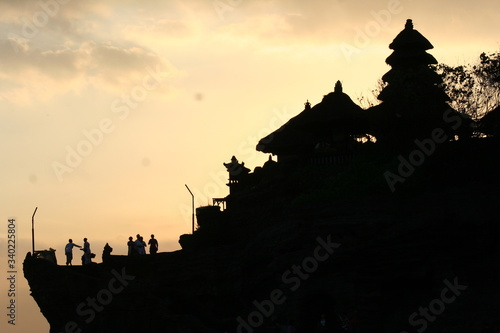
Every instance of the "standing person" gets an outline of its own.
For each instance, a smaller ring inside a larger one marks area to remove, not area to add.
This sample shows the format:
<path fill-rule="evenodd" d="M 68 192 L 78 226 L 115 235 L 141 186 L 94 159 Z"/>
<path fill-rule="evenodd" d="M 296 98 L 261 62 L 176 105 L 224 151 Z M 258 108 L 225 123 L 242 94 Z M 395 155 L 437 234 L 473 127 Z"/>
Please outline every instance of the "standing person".
<path fill-rule="evenodd" d="M 127 242 L 128 250 L 128 256 L 132 256 L 137 254 L 136 247 L 135 249 L 135 244 L 131 235 L 129 238 L 129 241 Z"/>
<path fill-rule="evenodd" d="M 158 250 L 158 243 L 156 239 L 154 238 L 154 234 L 152 234 L 151 237 L 152 238 L 148 241 L 150 254 L 156 254 Z"/>
<path fill-rule="evenodd" d="M 144 243 L 143 237 L 141 235 L 140 240 L 142 246 L 142 250 L 141 254 L 146 254 L 146 249 L 147 245 L 145 241 Z"/>
<path fill-rule="evenodd" d="M 90 244 L 87 240 L 87 238 L 83 238 L 84 242 L 83 249 L 84 253 L 83 258 L 83 264 L 90 264 L 91 262 L 91 255 Z"/>
<path fill-rule="evenodd" d="M 138 254 L 141 255 L 146 254 L 145 250 L 146 244 L 143 240 L 143 237 L 138 234 L 135 243 L 135 247 L 137 251 Z"/>
<path fill-rule="evenodd" d="M 65 254 L 67 259 L 66 260 L 66 265 L 72 265 L 73 253 L 72 251 L 75 246 L 79 248 L 81 248 L 82 247 L 73 243 L 72 239 L 69 239 L 69 243 L 65 246 Z"/>

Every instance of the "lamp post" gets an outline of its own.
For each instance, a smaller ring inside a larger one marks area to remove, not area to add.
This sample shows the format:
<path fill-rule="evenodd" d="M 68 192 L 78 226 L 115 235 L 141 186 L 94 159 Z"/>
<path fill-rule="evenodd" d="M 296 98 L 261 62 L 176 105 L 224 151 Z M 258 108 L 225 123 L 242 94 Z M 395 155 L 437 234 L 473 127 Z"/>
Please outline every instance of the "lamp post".
<path fill-rule="evenodd" d="M 195 218 L 194 201 L 194 195 L 187 185 L 186 183 L 185 186 L 191 195 L 192 197 L 192 233 L 194 233 L 194 227 L 195 221 L 194 223 Z"/>
<path fill-rule="evenodd" d="M 34 217 L 37 211 L 37 208 L 39 207 L 36 207 L 33 213 L 32 218 L 32 255 L 34 255 L 35 242 L 34 229 Z"/>

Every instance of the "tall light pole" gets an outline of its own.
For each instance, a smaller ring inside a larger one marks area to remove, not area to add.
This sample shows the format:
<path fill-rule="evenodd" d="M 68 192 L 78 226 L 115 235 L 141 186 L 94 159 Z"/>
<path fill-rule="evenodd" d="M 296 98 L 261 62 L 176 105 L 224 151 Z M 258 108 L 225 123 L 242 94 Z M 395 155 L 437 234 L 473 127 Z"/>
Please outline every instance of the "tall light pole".
<path fill-rule="evenodd" d="M 37 209 L 37 207 L 36 207 L 32 216 L 32 255 L 34 255 L 35 242 L 34 227 L 34 217 L 36 213 Z"/>
<path fill-rule="evenodd" d="M 186 183 L 185 186 L 191 195 L 192 197 L 192 233 L 194 233 L 195 216 L 194 203 L 194 195 L 187 185 Z"/>

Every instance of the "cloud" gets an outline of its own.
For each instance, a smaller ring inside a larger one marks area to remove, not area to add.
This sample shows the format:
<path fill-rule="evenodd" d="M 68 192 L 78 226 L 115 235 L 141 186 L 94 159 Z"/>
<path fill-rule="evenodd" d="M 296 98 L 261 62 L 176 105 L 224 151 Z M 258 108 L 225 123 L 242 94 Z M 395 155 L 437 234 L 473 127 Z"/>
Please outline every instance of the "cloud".
<path fill-rule="evenodd" d="M 403 11 L 388 18 L 380 33 L 370 38 L 369 45 L 386 48 L 393 37 L 403 28 L 406 17 L 415 18 L 416 28 L 425 34 L 433 27 L 439 27 L 440 31 L 451 30 L 449 35 L 464 36 L 464 29 L 479 38 L 480 24 L 475 24 L 485 12 L 494 12 L 485 0 L 478 0 L 477 11 L 467 16 L 464 7 L 460 5 L 449 6 L 450 1 L 432 5 L 434 10 L 422 10 L 431 0 L 422 0 L 418 5 L 410 0 L 336 1 L 313 0 L 309 1 L 295 0 L 211 0 L 167 1 L 111 0 L 104 2 L 96 0 L 2 0 L 0 4 L 0 27 L 0 55 L 4 64 L 0 71 L 0 99 L 32 102 L 35 98 L 50 98 L 55 95 L 92 87 L 105 91 L 122 91 L 127 86 L 141 79 L 147 66 L 159 64 L 172 72 L 176 71 L 161 53 L 179 57 L 179 62 L 187 63 L 186 58 L 197 59 L 203 51 L 204 57 L 214 51 L 206 48 L 217 46 L 221 53 L 229 53 L 234 46 L 244 44 L 257 52 L 283 50 L 283 54 L 307 49 L 326 53 L 344 43 L 355 45 L 356 35 L 375 19 L 374 13 L 383 13 L 391 3 L 399 3 Z M 492 19 L 487 22 L 492 35 L 499 25 Z M 429 32 L 430 42 L 439 41 Z M 216 8 L 215 3 L 222 3 L 227 6 Z"/>
<path fill-rule="evenodd" d="M 140 47 L 121 47 L 108 43 L 84 42 L 78 45 L 68 45 L 57 49 L 43 50 L 31 47 L 26 41 L 11 38 L 0 43 L 0 56 L 3 60 L 3 65 L 0 71 L 0 99 L 19 104 L 30 104 L 37 100 L 48 100 L 54 96 L 72 92 L 78 92 L 87 87 L 92 87 L 98 90 L 114 94 L 126 91 L 133 85 L 138 84 L 148 73 L 148 68 L 159 68 L 165 76 L 174 77 L 178 71 L 169 61 L 152 52 Z"/>
<path fill-rule="evenodd" d="M 124 30 L 128 27 L 140 25 L 145 27 L 144 32 L 166 29 L 171 32 L 183 28 L 182 7 L 173 2 L 160 2 L 156 1 L 144 2 L 131 0 L 117 1 L 110 0 L 105 2 L 94 0 L 81 1 L 71 0 L 22 0 L 16 1 L 8 0 L 0 2 L 0 35 L 3 31 L 9 37 L 29 39 L 32 45 L 47 45 L 47 43 L 60 43 L 68 40 L 82 42 L 87 40 L 108 41 L 115 39 L 128 40 Z M 150 19 L 152 24 L 143 24 Z"/>
<path fill-rule="evenodd" d="M 253 41 L 257 40 L 264 43 L 279 46 L 290 44 L 326 45 L 342 41 L 351 40 L 357 26 L 361 26 L 373 18 L 371 12 L 385 9 L 388 4 L 384 1 L 375 1 L 365 4 L 355 1 L 345 1 L 341 0 L 326 2 L 320 0 L 304 1 L 293 1 L 260 1 L 242 2 L 241 6 L 225 12 L 222 22 L 218 28 L 221 38 L 228 39 Z"/>
<path fill-rule="evenodd" d="M 148 18 L 135 24 L 127 24 L 124 28 L 124 34 L 130 39 L 139 40 L 142 38 L 161 38 L 165 39 L 172 38 L 189 38 L 194 33 L 194 28 L 185 21 L 180 20 Z"/>
<path fill-rule="evenodd" d="M 240 3 L 223 11 L 217 29 L 221 39 L 245 42 L 257 42 L 282 46 L 288 44 L 305 44 L 352 43 L 359 30 L 365 30 L 367 26 L 373 22 L 380 24 L 383 29 L 380 35 L 382 41 L 392 38 L 403 29 L 406 19 L 413 17 L 416 29 L 429 32 L 429 37 L 434 32 L 438 35 L 443 35 L 444 30 L 452 38 L 460 39 L 464 35 L 476 39 L 489 38 L 495 40 L 499 25 L 494 15 L 497 11 L 493 1 L 485 0 L 477 0 L 472 12 L 468 4 L 448 1 L 436 2 L 425 0 L 416 2 L 411 0 L 389 0 L 355 1 L 341 0 L 333 1 L 315 0 L 307 1 L 295 0 L 277 1 L 255 0 L 231 1 L 219 0 L 223 3 Z"/>
<path fill-rule="evenodd" d="M 121 94 L 140 82 L 151 68 L 161 68 L 162 73 L 167 73 L 171 77 L 180 72 L 163 56 L 154 51 L 154 38 L 141 38 L 141 36 L 155 35 L 156 40 L 167 33 L 184 39 L 189 33 L 189 27 L 184 21 L 173 18 L 160 18 L 160 13 L 168 6 L 154 1 L 144 4 L 135 0 L 101 2 L 96 0 L 82 1 L 64 0 L 5 0 L 0 3 L 0 55 L 3 65 L 0 69 L 0 100 L 22 105 L 29 105 L 38 100 L 46 101 L 56 96 L 72 92 L 78 93 L 87 88 L 94 88 L 104 93 Z M 165 81 L 155 92 L 164 93 L 170 89 Z M 156 10 L 155 15 L 147 17 Z"/>

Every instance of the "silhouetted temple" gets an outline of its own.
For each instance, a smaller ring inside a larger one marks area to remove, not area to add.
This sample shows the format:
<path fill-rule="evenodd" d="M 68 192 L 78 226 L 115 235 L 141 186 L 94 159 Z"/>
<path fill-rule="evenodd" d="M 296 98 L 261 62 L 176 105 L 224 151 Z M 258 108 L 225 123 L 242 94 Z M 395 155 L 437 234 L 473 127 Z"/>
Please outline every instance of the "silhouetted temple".
<path fill-rule="evenodd" d="M 413 146 L 416 139 L 429 138 L 436 129 L 442 130 L 447 140 L 453 140 L 458 136 L 468 137 L 471 133 L 470 119 L 451 108 L 448 104 L 449 98 L 441 87 L 442 80 L 432 66 L 439 62 L 426 51 L 434 47 L 421 33 L 414 29 L 412 20 L 408 18 L 404 28 L 388 46 L 394 51 L 387 57 L 386 62 L 392 68 L 381 78 L 385 84 L 378 97 L 381 103 L 365 110 L 355 103 L 343 90 L 341 82 L 337 81 L 333 91 L 324 96 L 321 102 L 313 106 L 307 100 L 302 111 L 278 129 L 260 140 L 255 148 L 259 151 L 277 156 L 277 167 L 272 170 L 280 173 L 286 168 L 307 165 L 347 165 L 364 143 L 376 141 L 376 145 L 385 149 L 401 151 Z M 230 193 L 228 197 L 214 200 L 214 204 L 228 203 L 230 208 L 236 201 L 234 196 L 251 188 L 255 188 L 273 177 L 273 173 L 266 165 L 259 167 L 252 173 L 233 157 L 232 162 L 223 164 L 228 168 Z"/>
<path fill-rule="evenodd" d="M 231 162 L 227 163 L 223 163 L 227 170 L 229 174 L 229 181 L 228 185 L 230 189 L 230 193 L 233 193 L 238 190 L 240 180 L 245 178 L 249 174 L 250 170 L 244 166 L 244 162 L 240 163 L 235 156 L 232 155 Z"/>
<path fill-rule="evenodd" d="M 337 81 L 334 91 L 326 95 L 320 103 L 311 108 L 310 103 L 306 103 L 303 111 L 278 129 L 260 140 L 257 146 L 257 150 L 266 153 L 271 153 L 278 156 L 278 162 L 286 162 L 299 159 L 299 160 L 315 158 L 320 154 L 334 155 L 349 154 L 356 143 L 355 136 L 366 134 L 366 126 L 363 117 L 364 110 L 354 103 L 348 95 L 343 93 L 341 82 Z"/>
<path fill-rule="evenodd" d="M 436 59 L 425 51 L 433 48 L 432 44 L 422 35 L 418 31 L 413 29 L 413 25 L 412 20 L 408 19 L 404 30 L 400 32 L 394 40 L 388 47 L 395 51 L 386 59 L 386 63 L 393 68 L 383 76 L 382 80 L 389 84 L 380 93 L 378 98 L 383 101 L 398 103 L 405 105 L 413 102 L 417 102 L 424 96 L 433 100 L 444 101 L 449 99 L 440 88 L 435 85 L 442 82 L 440 76 L 431 69 L 428 65 L 433 65 L 438 63 Z"/>
<path fill-rule="evenodd" d="M 360 138 L 368 134 L 374 136 L 379 143 L 391 146 L 403 146 L 413 143 L 414 139 L 429 135 L 432 130 L 439 127 L 448 132 L 451 138 L 459 134 L 468 133 L 469 129 L 463 126 L 458 130 L 452 128 L 452 124 L 446 121 L 454 114 L 466 121 L 465 117 L 454 110 L 446 103 L 449 99 L 441 87 L 442 79 L 431 66 L 437 64 L 437 60 L 426 51 L 433 48 L 432 44 L 421 34 L 413 28 L 412 20 L 408 19 L 404 30 L 400 32 L 388 47 L 394 51 L 385 61 L 393 68 L 381 78 L 386 84 L 378 96 L 382 103 L 366 110 L 355 104 L 347 94 L 343 93 L 340 81 L 335 85 L 335 90 L 324 97 L 321 102 L 313 107 L 307 102 L 303 111 L 274 132 L 260 140 L 256 150 L 278 156 L 278 163 L 317 157 L 319 153 L 327 153 L 331 155 L 351 154 Z"/>
<path fill-rule="evenodd" d="M 283 172 L 283 168 L 304 165 L 347 165 L 363 144 L 375 141 L 377 146 L 385 149 L 401 151 L 413 146 L 417 140 L 431 137 L 436 129 L 448 140 L 454 140 L 459 136 L 464 138 L 471 137 L 471 119 L 452 109 L 448 103 L 449 99 L 441 86 L 442 80 L 433 67 L 438 61 L 426 51 L 434 47 L 421 33 L 414 29 L 412 20 L 408 18 L 404 28 L 388 46 L 394 51 L 387 57 L 386 62 L 392 68 L 381 78 L 385 84 L 377 97 L 382 103 L 364 110 L 343 92 L 341 81 L 336 82 L 334 91 L 324 96 L 321 102 L 313 106 L 308 100 L 304 105 L 304 109 L 278 129 L 260 140 L 255 148 L 259 151 L 277 156 L 277 166 L 272 170 L 266 166 L 257 168 L 253 173 L 242 165 L 233 157 L 233 162 L 224 165 L 228 168 L 230 193 L 229 197 L 213 200 L 218 204 L 236 201 L 233 195 L 252 188 L 256 188 L 273 177 L 273 172 Z"/>
<path fill-rule="evenodd" d="M 426 51 L 433 48 L 432 44 L 421 34 L 413 28 L 412 20 L 408 18 L 404 30 L 400 32 L 389 46 L 394 52 L 386 59 L 386 63 L 392 67 L 382 78 L 386 85 L 378 96 L 382 103 L 369 109 L 370 127 L 370 133 L 374 135 L 380 143 L 399 147 L 411 144 L 418 138 L 428 137 L 434 128 L 442 128 L 451 139 L 456 135 L 470 134 L 470 129 L 466 125 L 456 129 L 456 124 L 448 120 L 455 116 L 460 117 L 464 122 L 468 121 L 466 117 L 454 110 L 446 103 L 449 99 L 441 87 L 442 79 L 431 66 L 438 63 L 436 59 Z"/>

